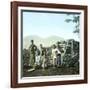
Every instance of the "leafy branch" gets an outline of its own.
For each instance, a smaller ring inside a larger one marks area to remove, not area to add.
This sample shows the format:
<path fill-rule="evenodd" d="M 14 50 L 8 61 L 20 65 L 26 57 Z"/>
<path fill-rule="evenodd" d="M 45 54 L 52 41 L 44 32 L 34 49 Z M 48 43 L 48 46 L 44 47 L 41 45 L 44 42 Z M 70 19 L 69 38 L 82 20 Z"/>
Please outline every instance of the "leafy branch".
<path fill-rule="evenodd" d="M 80 16 L 78 15 L 73 15 L 74 16 L 71 18 L 69 18 L 64 21 L 68 23 L 72 22 L 76 24 L 75 27 L 75 31 L 74 29 L 73 33 L 78 33 L 79 35 L 80 30 L 79 25 L 80 27 Z M 72 15 L 72 14 L 70 14 L 68 15 Z"/>

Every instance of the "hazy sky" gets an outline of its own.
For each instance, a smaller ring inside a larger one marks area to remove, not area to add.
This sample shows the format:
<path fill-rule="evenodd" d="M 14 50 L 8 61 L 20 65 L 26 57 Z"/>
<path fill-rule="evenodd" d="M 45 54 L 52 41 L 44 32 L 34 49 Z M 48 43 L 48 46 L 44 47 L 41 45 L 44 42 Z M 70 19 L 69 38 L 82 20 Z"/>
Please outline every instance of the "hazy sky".
<path fill-rule="evenodd" d="M 71 22 L 70 23 L 66 23 L 65 20 L 67 18 L 71 18 L 72 16 L 73 15 L 69 15 L 69 16 L 65 14 L 58 14 L 52 13 L 54 14 L 50 13 L 46 13 L 34 12 L 23 12 L 23 35 L 24 37 L 32 35 L 36 35 L 44 38 L 51 36 L 57 36 L 61 37 L 65 39 L 70 39 L 72 38 L 78 40 L 78 35 L 73 33 L 73 32 L 75 28 L 75 24 Z"/>

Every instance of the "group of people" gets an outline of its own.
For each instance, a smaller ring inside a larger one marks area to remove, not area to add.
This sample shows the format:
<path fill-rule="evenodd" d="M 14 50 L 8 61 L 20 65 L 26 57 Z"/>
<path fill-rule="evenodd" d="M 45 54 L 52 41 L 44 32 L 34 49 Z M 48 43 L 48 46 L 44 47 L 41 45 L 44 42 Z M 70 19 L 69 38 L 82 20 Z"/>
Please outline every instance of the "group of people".
<path fill-rule="evenodd" d="M 36 45 L 35 45 L 33 40 L 31 40 L 31 43 L 29 49 L 30 54 L 29 65 L 30 66 L 33 68 L 35 68 L 37 65 L 42 67 L 43 69 L 47 67 L 48 67 L 48 63 L 50 63 L 50 58 L 47 57 L 49 57 L 48 53 L 48 49 L 42 46 L 44 45 L 40 44 L 40 49 L 38 49 Z M 57 42 L 57 45 L 53 45 L 51 49 L 51 51 L 52 63 L 53 67 L 57 67 L 55 66 L 59 67 L 61 63 L 61 53 L 59 44 Z"/>

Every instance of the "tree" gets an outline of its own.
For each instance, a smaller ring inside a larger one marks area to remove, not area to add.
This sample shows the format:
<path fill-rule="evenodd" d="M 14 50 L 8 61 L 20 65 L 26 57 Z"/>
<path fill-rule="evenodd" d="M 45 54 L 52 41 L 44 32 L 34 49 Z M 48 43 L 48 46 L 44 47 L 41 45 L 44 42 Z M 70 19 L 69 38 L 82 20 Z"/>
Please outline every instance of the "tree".
<path fill-rule="evenodd" d="M 23 49 L 23 66 L 28 66 L 29 60 L 29 51 L 27 49 Z"/>
<path fill-rule="evenodd" d="M 80 30 L 80 26 L 79 28 L 80 24 L 80 15 L 74 14 L 67 14 L 68 16 L 71 15 L 74 17 L 70 18 L 65 19 L 65 20 L 67 23 L 72 22 L 76 24 L 75 26 L 75 30 L 72 32 L 75 33 L 79 34 Z"/>

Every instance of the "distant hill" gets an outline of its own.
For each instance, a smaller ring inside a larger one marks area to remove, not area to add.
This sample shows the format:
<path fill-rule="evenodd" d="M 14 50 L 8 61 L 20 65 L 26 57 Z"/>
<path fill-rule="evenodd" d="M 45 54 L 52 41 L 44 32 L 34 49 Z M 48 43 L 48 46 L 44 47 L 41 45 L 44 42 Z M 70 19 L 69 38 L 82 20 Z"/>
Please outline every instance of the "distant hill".
<path fill-rule="evenodd" d="M 46 38 L 42 38 L 38 36 L 34 35 L 32 36 L 28 36 L 23 38 L 23 48 L 27 48 L 26 49 L 29 47 L 31 39 L 32 40 L 34 40 L 35 45 L 40 46 L 38 45 L 43 44 L 43 46 L 47 47 L 52 45 L 56 43 L 58 41 L 63 41 L 64 39 L 60 37 L 56 36 L 51 36 Z"/>

